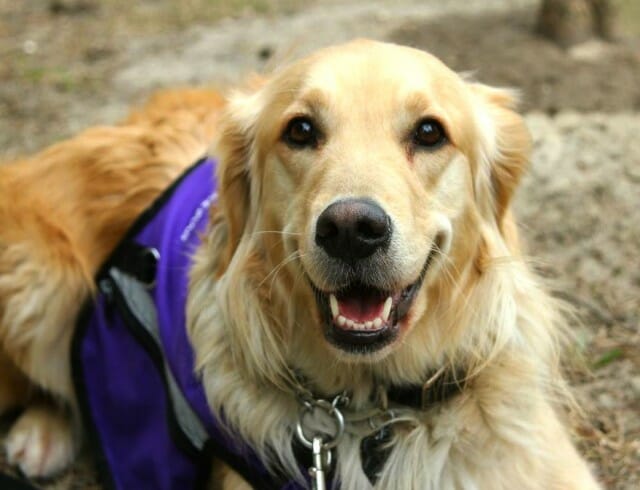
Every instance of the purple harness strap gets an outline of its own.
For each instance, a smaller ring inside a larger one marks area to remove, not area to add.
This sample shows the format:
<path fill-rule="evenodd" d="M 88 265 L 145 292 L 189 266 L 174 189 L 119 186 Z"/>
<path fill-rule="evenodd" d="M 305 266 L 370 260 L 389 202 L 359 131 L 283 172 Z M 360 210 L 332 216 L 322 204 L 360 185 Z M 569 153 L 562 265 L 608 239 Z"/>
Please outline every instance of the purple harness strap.
<path fill-rule="evenodd" d="M 215 161 L 203 159 L 191 168 L 141 216 L 98 274 L 99 296 L 81 313 L 72 346 L 72 366 L 75 386 L 91 442 L 98 456 L 98 469 L 105 487 L 117 490 L 162 490 L 199 488 L 207 478 L 212 455 L 222 458 L 257 489 L 296 489 L 304 487 L 292 481 L 271 475 L 246 443 L 234 437 L 210 411 L 200 381 L 193 372 L 194 355 L 185 330 L 185 306 L 191 257 L 207 224 L 209 206 L 215 201 Z"/>

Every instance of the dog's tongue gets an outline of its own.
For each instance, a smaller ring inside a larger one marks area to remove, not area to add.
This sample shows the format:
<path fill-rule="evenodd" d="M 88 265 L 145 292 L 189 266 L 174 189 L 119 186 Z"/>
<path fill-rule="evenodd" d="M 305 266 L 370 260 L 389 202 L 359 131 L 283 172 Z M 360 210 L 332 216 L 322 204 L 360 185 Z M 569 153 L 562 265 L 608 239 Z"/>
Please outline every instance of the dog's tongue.
<path fill-rule="evenodd" d="M 363 323 L 367 321 L 371 321 L 379 317 L 382 312 L 386 298 L 381 292 L 364 289 L 358 289 L 337 297 L 340 314 L 347 318 L 359 323 Z"/>

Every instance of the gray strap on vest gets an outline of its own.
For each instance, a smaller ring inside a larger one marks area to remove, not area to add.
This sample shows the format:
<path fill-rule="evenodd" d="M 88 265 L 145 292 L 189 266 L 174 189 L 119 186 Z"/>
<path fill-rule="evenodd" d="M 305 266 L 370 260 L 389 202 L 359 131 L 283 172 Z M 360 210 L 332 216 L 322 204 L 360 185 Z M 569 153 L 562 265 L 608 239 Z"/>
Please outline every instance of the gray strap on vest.
<path fill-rule="evenodd" d="M 199 419 L 186 400 L 167 364 L 159 329 L 156 309 L 153 299 L 143 284 L 134 278 L 116 268 L 111 268 L 108 273 L 119 289 L 130 311 L 150 335 L 162 354 L 163 367 L 167 382 L 170 400 L 178 423 L 183 432 L 197 449 L 202 450 L 208 437 L 206 430 Z"/>

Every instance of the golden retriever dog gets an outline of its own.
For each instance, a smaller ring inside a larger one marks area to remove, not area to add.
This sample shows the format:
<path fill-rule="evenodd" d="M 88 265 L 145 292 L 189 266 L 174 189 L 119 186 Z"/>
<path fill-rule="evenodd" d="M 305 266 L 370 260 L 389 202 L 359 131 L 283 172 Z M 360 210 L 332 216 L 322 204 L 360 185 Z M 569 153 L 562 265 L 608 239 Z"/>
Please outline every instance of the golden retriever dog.
<path fill-rule="evenodd" d="M 233 436 L 242 438 L 269 468 L 304 482 L 291 442 L 299 439 L 310 456 L 315 447 L 313 479 L 332 473 L 343 489 L 591 489 L 599 488 L 571 441 L 561 413 L 569 393 L 560 374 L 559 357 L 566 329 L 561 306 L 550 296 L 523 257 L 509 203 L 528 164 L 530 139 L 511 92 L 466 80 L 423 51 L 379 42 L 360 40 L 318 51 L 222 99 L 212 90 L 179 90 L 158 95 L 121 125 L 92 129 L 27 159 L 0 166 L 0 410 L 25 407 L 5 439 L 9 461 L 31 477 L 51 476 L 69 465 L 82 439 L 69 367 L 70 341 L 80 305 L 95 292 L 93 276 L 137 216 L 190 164 L 207 152 L 217 157 L 218 199 L 211 209 L 208 228 L 192 258 L 186 310 L 188 335 L 196 355 L 193 368 L 202 381 L 211 412 L 223 416 Z M 214 473 L 221 488 L 242 487 L 238 475 L 221 465 Z M 379 461 L 367 472 L 363 444 L 372 442 Z"/>

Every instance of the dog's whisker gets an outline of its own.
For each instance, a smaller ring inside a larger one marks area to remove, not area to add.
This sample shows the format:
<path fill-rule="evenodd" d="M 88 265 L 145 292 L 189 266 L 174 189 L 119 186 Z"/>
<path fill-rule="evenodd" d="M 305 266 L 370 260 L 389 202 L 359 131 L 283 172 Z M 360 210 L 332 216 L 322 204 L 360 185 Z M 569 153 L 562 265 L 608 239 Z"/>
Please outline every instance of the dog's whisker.
<path fill-rule="evenodd" d="M 296 250 L 286 257 L 268 273 L 263 280 L 259 283 L 258 287 L 261 287 L 267 281 L 271 278 L 271 284 L 269 288 L 269 297 L 271 294 L 274 282 L 280 270 L 287 265 L 292 262 L 298 259 L 302 258 L 303 254 Z"/>
<path fill-rule="evenodd" d="M 261 230 L 259 231 L 255 231 L 250 234 L 253 236 L 272 234 L 286 236 L 300 236 L 303 234 L 301 233 L 284 231 L 280 230 Z"/>

